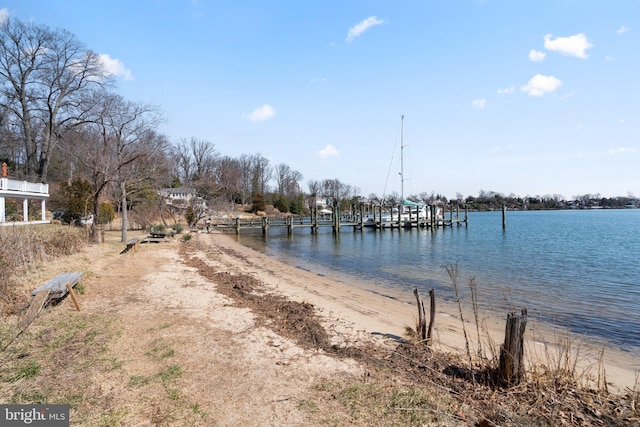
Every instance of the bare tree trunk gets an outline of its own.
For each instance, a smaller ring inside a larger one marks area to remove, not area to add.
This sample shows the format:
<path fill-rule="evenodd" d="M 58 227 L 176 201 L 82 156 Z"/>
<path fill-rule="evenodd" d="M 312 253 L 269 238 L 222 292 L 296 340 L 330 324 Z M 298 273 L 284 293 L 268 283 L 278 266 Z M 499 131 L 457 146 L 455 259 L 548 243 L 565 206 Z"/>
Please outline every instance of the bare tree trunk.
<path fill-rule="evenodd" d="M 127 241 L 128 217 L 128 215 L 126 185 L 123 181 L 120 183 L 121 191 L 121 217 L 122 221 L 121 228 L 121 242 L 124 243 Z"/>

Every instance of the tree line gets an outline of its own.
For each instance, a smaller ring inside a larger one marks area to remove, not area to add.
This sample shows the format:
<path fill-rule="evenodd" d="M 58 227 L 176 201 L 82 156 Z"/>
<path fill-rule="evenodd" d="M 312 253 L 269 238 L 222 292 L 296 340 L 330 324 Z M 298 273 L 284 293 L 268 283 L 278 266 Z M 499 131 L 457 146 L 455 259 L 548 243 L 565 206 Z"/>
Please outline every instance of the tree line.
<path fill-rule="evenodd" d="M 195 190 L 197 196 L 190 205 L 190 221 L 197 222 L 210 210 L 234 210 L 237 205 L 248 206 L 256 213 L 271 204 L 281 212 L 303 213 L 318 202 L 343 209 L 362 202 L 395 205 L 402 202 L 397 192 L 380 198 L 374 194 L 362 198 L 360 189 L 336 179 L 309 180 L 307 193 L 301 187 L 303 174 L 284 163 L 273 165 L 261 154 L 243 154 L 237 157 L 223 156 L 210 141 L 194 137 L 173 142 L 157 130 L 166 119 L 159 107 L 148 103 L 129 101 L 117 93 L 114 76 L 108 72 L 98 54 L 88 48 L 70 32 L 8 17 L 0 25 L 0 162 L 6 162 L 13 178 L 49 183 L 52 195 L 51 207 L 62 212 L 69 221 L 88 214 L 99 220 L 113 216 L 114 205 L 122 218 L 122 241 L 126 241 L 129 215 L 139 224 L 149 225 L 157 216 L 173 215 L 160 195 L 163 188 L 189 187 Z M 463 203 L 476 210 L 496 209 L 505 204 L 514 209 L 554 209 L 568 206 L 559 195 L 523 198 L 481 191 L 478 197 L 456 195 L 456 199 L 450 200 L 440 194 L 426 193 L 410 196 L 409 200 L 431 204 Z M 575 198 L 583 206 L 596 203 L 600 206 L 619 207 L 630 204 L 632 197 L 597 201 L 590 198 Z M 99 236 L 96 219 L 91 226 L 91 238 L 96 242 Z"/>
<path fill-rule="evenodd" d="M 88 48 L 70 32 L 8 17 L 0 25 L 0 161 L 7 164 L 13 178 L 50 183 L 53 209 L 61 210 L 69 221 L 81 216 L 103 217 L 107 204 L 115 204 L 123 219 L 122 237 L 125 241 L 129 213 L 138 215 L 137 222 L 146 220 L 139 218 L 145 212 L 163 213 L 165 203 L 158 195 L 162 188 L 183 186 L 195 189 L 199 202 L 190 206 L 195 222 L 204 215 L 204 206 L 215 209 L 232 209 L 236 205 L 253 205 L 255 210 L 263 210 L 268 202 L 284 212 L 303 213 L 305 202 L 300 184 L 303 175 L 284 163 L 273 166 L 262 154 L 244 154 L 236 158 L 221 155 L 210 141 L 193 137 L 173 143 L 156 129 L 166 120 L 159 107 L 146 103 L 127 100 L 117 93 L 114 76 L 107 71 L 98 54 Z M 356 195 L 357 189 L 333 179 L 310 183 L 313 196 L 326 196 L 335 202 Z M 97 220 L 91 228 L 91 239 L 98 241 Z"/>

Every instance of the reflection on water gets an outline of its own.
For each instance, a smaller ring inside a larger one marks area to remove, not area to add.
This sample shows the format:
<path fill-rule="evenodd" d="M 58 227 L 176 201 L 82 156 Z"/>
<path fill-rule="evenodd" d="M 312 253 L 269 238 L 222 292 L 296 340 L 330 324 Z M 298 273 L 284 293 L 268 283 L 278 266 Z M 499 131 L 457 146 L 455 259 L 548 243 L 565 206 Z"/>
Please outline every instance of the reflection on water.
<path fill-rule="evenodd" d="M 501 212 L 469 213 L 469 226 L 433 230 L 425 229 L 376 231 L 371 229 L 356 232 L 346 228 L 336 237 L 329 226 L 314 235 L 307 229 L 296 229 L 292 237 L 283 229 L 271 229 L 266 238 L 259 234 L 238 236 L 241 243 L 281 260 L 323 274 L 345 274 L 367 282 L 376 287 L 410 291 L 417 287 L 424 292 L 434 287 L 442 298 L 452 298 L 450 283 L 443 265 L 458 263 L 462 281 L 473 275 L 478 285 L 480 304 L 484 309 L 502 312 L 527 305 L 530 315 L 544 321 L 552 321 L 576 332 L 606 339 L 622 348 L 640 352 L 640 267 L 636 261 L 640 251 L 640 210 L 627 210 L 508 212 L 506 232 L 502 230 Z"/>

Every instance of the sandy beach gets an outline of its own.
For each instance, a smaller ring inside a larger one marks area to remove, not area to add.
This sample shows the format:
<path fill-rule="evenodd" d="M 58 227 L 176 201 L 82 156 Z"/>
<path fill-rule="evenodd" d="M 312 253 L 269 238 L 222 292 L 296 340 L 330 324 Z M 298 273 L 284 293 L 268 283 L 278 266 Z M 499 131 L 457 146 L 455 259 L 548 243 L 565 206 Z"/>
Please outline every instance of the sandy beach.
<path fill-rule="evenodd" d="M 328 319 L 334 318 L 343 320 L 341 333 L 357 337 L 376 336 L 391 340 L 406 336 L 406 328 L 415 326 L 418 313 L 413 295 L 392 292 L 385 288 L 383 295 L 379 289 L 372 288 L 369 284 L 355 281 L 346 282 L 342 276 L 339 280 L 285 264 L 237 243 L 232 235 L 212 234 L 199 236 L 217 246 L 241 254 L 244 261 L 236 265 L 242 270 L 258 276 L 275 290 L 293 299 L 311 303 Z M 549 364 L 564 356 L 563 346 L 569 344 L 577 360 L 577 372 L 583 372 L 584 381 L 597 381 L 599 361 L 603 359 L 607 381 L 613 390 L 622 391 L 626 388 L 633 388 L 640 365 L 640 361 L 630 353 L 609 347 L 604 349 L 602 344 L 559 330 L 551 325 L 530 321 L 527 329 L 525 351 L 531 362 Z M 464 333 L 458 307 L 454 304 L 437 301 L 437 311 L 434 332 L 436 348 L 443 351 L 466 353 Z M 504 339 L 505 314 L 501 317 L 496 313 L 480 313 L 481 325 L 480 340 L 486 353 L 491 356 L 489 348 L 500 344 Z M 469 304 L 463 304 L 463 315 L 466 332 L 470 342 L 472 354 L 478 350 L 478 341 L 474 317 Z"/>

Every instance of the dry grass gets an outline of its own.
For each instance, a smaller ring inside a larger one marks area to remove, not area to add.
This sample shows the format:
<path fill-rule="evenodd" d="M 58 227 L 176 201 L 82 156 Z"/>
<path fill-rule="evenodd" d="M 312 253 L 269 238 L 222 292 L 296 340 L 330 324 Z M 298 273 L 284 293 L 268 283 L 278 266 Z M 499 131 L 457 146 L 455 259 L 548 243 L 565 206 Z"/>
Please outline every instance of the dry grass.
<path fill-rule="evenodd" d="M 0 276 L 3 280 L 0 284 L 0 315 L 7 315 L 14 314 L 22 305 L 22 295 L 15 289 L 21 282 L 21 278 L 29 269 L 59 257 L 70 255 L 79 251 L 87 241 L 86 232 L 83 228 L 54 225 L 40 225 L 36 226 L 24 226 L 0 227 Z"/>

